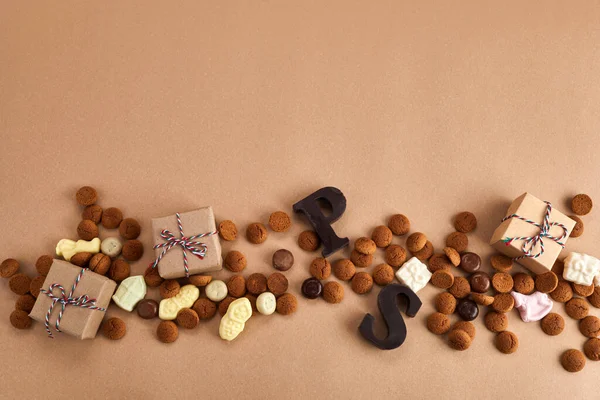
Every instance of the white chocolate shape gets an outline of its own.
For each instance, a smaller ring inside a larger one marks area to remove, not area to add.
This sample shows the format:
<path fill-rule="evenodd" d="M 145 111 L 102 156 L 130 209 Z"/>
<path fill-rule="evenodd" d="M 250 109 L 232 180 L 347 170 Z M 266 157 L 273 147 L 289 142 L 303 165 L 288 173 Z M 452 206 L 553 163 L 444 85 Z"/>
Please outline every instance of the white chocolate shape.
<path fill-rule="evenodd" d="M 208 299 L 215 302 L 219 302 L 226 298 L 228 293 L 227 285 L 221 280 L 212 280 L 205 288 L 205 293 Z"/>
<path fill-rule="evenodd" d="M 143 276 L 140 275 L 136 276 L 132 276 L 127 278 L 121 282 L 112 298 L 116 305 L 126 311 L 131 312 L 140 300 L 141 300 L 145 297 L 147 290 L 146 284 Z"/>
<path fill-rule="evenodd" d="M 199 289 L 195 286 L 190 284 L 182 287 L 176 296 L 166 299 L 161 300 L 159 307 L 159 318 L 163 320 L 172 320 L 176 319 L 177 314 L 181 309 L 192 307 L 195 302 L 199 297 Z"/>
<path fill-rule="evenodd" d="M 76 242 L 72 240 L 68 239 L 63 239 L 59 241 L 56 247 L 56 256 L 62 256 L 67 262 L 76 254 L 81 252 L 98 253 L 100 250 L 100 246 L 101 242 L 99 238 L 95 238 L 91 241 L 79 240 Z"/>
<path fill-rule="evenodd" d="M 118 238 L 114 237 L 108 237 L 101 242 L 100 249 L 102 253 L 112 258 L 118 257 L 121 252 L 122 248 L 122 242 Z"/>
<path fill-rule="evenodd" d="M 270 292 L 264 292 L 257 297 L 256 306 L 258 312 L 264 315 L 270 315 L 274 313 L 276 309 L 276 299 L 274 295 Z"/>
<path fill-rule="evenodd" d="M 564 267 L 563 278 L 568 281 L 587 286 L 591 285 L 594 281 L 595 277 L 600 273 L 600 260 L 587 254 L 571 252 L 564 260 Z"/>
<path fill-rule="evenodd" d="M 400 269 L 396 272 L 396 276 L 399 281 L 416 293 L 427 285 L 432 276 L 426 265 L 417 258 L 413 256 L 411 259 L 404 263 Z"/>
<path fill-rule="evenodd" d="M 252 307 L 250 301 L 244 297 L 233 301 L 229 306 L 227 312 L 221 320 L 219 330 L 220 337 L 225 340 L 230 341 L 236 338 L 245 328 L 245 323 L 252 315 Z"/>

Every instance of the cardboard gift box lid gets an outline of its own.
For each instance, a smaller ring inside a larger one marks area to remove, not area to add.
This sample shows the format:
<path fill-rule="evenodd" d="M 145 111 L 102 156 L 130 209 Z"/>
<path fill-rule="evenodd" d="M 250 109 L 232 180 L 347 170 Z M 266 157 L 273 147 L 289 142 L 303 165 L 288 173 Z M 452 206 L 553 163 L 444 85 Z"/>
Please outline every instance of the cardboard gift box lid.
<path fill-rule="evenodd" d="M 60 330 L 65 333 L 83 339 L 94 338 L 105 314 L 103 311 L 69 305 L 65 309 L 60 325 Z M 102 308 L 107 308 L 116 287 L 116 283 L 110 279 L 86 269 L 75 290 L 72 297 L 78 297 L 84 295 L 96 300 L 95 305 Z M 68 296 L 77 277 L 82 269 L 68 262 L 54 259 L 43 285 L 43 289 L 48 290 L 51 285 L 57 283 L 63 287 L 67 296 Z M 30 317 L 43 323 L 53 300 L 44 293 L 40 293 L 31 312 Z M 50 319 L 51 330 L 54 335 L 56 318 L 62 307 L 58 302 L 52 312 Z M 61 296 L 60 289 L 53 290 L 54 296 Z"/>
<path fill-rule="evenodd" d="M 190 275 L 221 270 L 222 264 L 221 246 L 218 234 L 207 236 L 195 240 L 206 244 L 207 248 L 206 254 L 202 260 L 189 252 L 187 253 L 188 265 Z M 211 206 L 183 213 L 179 213 L 185 237 L 216 231 L 216 224 L 212 208 Z M 157 267 L 159 275 L 165 279 L 171 279 L 185 277 L 185 271 L 183 261 L 183 250 L 181 246 L 175 246 L 163 256 Z M 178 226 L 176 215 L 171 215 L 152 219 L 153 240 L 155 244 L 165 243 L 165 239 L 161 235 L 162 230 L 167 229 L 177 238 L 181 238 Z M 154 255 L 158 257 L 163 252 L 163 248 L 157 248 Z"/>

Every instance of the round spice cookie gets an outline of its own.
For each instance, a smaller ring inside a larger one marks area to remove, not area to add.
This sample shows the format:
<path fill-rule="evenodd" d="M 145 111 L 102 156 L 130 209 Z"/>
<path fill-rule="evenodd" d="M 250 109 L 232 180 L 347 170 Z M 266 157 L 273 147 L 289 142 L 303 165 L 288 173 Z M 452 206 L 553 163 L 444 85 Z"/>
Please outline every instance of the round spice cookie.
<path fill-rule="evenodd" d="M 8 284 L 10 290 L 14 293 L 18 295 L 23 295 L 29 292 L 31 282 L 31 278 L 26 275 L 21 273 L 17 273 L 12 276 L 9 280 Z"/>
<path fill-rule="evenodd" d="M 391 245 L 386 248 L 385 253 L 385 259 L 386 263 L 393 267 L 400 267 L 406 261 L 407 255 L 406 250 L 402 246 L 398 245 Z"/>
<path fill-rule="evenodd" d="M 584 352 L 587 358 L 593 361 L 600 361 L 600 339 L 596 338 L 590 338 L 584 345 Z"/>
<path fill-rule="evenodd" d="M 427 241 L 427 239 L 426 235 L 420 232 L 415 232 L 408 237 L 406 241 L 406 245 L 408 250 L 413 253 L 417 252 L 422 249 L 426 245 Z"/>
<path fill-rule="evenodd" d="M 372 264 L 373 260 L 373 255 L 369 255 L 363 254 L 355 250 L 352 250 L 350 259 L 356 267 L 363 268 L 369 267 Z"/>
<path fill-rule="evenodd" d="M 225 220 L 221 222 L 220 222 L 218 230 L 219 230 L 219 234 L 222 239 L 226 241 L 232 241 L 236 239 L 237 237 L 237 232 L 238 234 L 237 228 L 234 222 L 230 220 Z"/>
<path fill-rule="evenodd" d="M 164 280 L 158 273 L 158 268 L 152 268 L 152 266 L 149 266 L 146 270 L 144 274 L 144 278 L 145 282 L 148 287 L 159 287 L 162 283 Z"/>
<path fill-rule="evenodd" d="M 276 211 L 270 215 L 269 221 L 269 225 L 271 229 L 275 232 L 284 232 L 289 229 L 291 225 L 291 221 L 290 216 L 286 213 L 282 211 Z"/>
<path fill-rule="evenodd" d="M 450 329 L 450 321 L 447 315 L 437 312 L 430 315 L 427 319 L 427 327 L 429 331 L 435 334 L 440 335 L 447 333 Z"/>
<path fill-rule="evenodd" d="M 246 268 L 247 264 L 247 260 L 245 256 L 241 252 L 234 250 L 230 250 L 227 254 L 224 260 L 224 267 L 233 272 L 240 272 Z"/>
<path fill-rule="evenodd" d="M 40 275 L 35 278 L 31 281 L 29 291 L 34 298 L 37 298 L 42 288 L 45 281 L 45 277 Z"/>
<path fill-rule="evenodd" d="M 341 259 L 336 261 L 333 267 L 333 272 L 335 276 L 339 279 L 343 281 L 348 281 L 356 274 L 356 269 L 354 265 L 351 260 L 347 259 Z"/>
<path fill-rule="evenodd" d="M 246 293 L 246 282 L 245 278 L 241 275 L 234 275 L 229 278 L 227 283 L 228 293 L 231 297 L 236 298 L 243 297 Z"/>
<path fill-rule="evenodd" d="M 294 313 L 297 309 L 297 299 L 292 293 L 286 293 L 281 296 L 277 298 L 276 307 L 276 311 L 280 314 L 285 315 L 289 315 Z"/>
<path fill-rule="evenodd" d="M 461 276 L 459 276 L 454 278 L 454 281 L 452 285 L 448 290 L 448 292 L 458 299 L 462 299 L 467 297 L 470 294 L 471 290 L 469 282 L 467 279 Z"/>
<path fill-rule="evenodd" d="M 500 254 L 496 254 L 491 257 L 490 262 L 492 268 L 500 272 L 509 272 L 513 266 L 513 262 L 512 258 Z"/>
<path fill-rule="evenodd" d="M 252 223 L 247 227 L 246 232 L 246 237 L 249 242 L 255 244 L 260 244 L 266 241 L 268 235 L 266 227 L 260 223 Z"/>
<path fill-rule="evenodd" d="M 509 331 L 503 331 L 498 334 L 495 339 L 495 345 L 497 349 L 501 352 L 505 354 L 511 354 L 517 351 L 519 343 L 518 338 L 515 334 Z"/>
<path fill-rule="evenodd" d="M 580 320 L 586 317 L 589 313 L 589 307 L 587 301 L 583 299 L 579 298 L 573 298 L 567 302 L 566 302 L 565 306 L 565 310 L 568 316 L 576 320 Z"/>
<path fill-rule="evenodd" d="M 212 280 L 212 276 L 208 275 L 193 275 L 188 278 L 189 284 L 191 284 L 198 287 L 204 287 L 208 285 Z"/>
<path fill-rule="evenodd" d="M 280 271 L 286 271 L 290 269 L 294 264 L 294 256 L 289 250 L 285 249 L 280 249 L 275 251 L 272 258 L 272 266 L 276 269 Z"/>
<path fill-rule="evenodd" d="M 355 241 L 354 245 L 354 249 L 359 252 L 363 254 L 371 255 L 375 253 L 377 247 L 374 241 L 366 237 L 360 237 Z"/>
<path fill-rule="evenodd" d="M 395 214 L 390 217 L 388 221 L 388 227 L 394 235 L 401 236 L 407 234 L 410 230 L 410 221 L 405 215 L 401 214 Z"/>
<path fill-rule="evenodd" d="M 542 274 L 537 275 L 535 278 L 535 290 L 536 290 L 542 293 L 550 293 L 556 289 L 558 284 L 559 280 L 556 274 L 551 271 L 549 271 Z"/>
<path fill-rule="evenodd" d="M 541 321 L 541 328 L 544 333 L 550 336 L 556 336 L 563 332 L 565 326 L 565 322 L 563 318 L 560 314 L 554 313 L 550 313 L 544 317 Z"/>
<path fill-rule="evenodd" d="M 48 276 L 47 275 L 53 262 L 53 257 L 49 255 L 41 255 L 37 260 L 35 265 L 36 269 L 40 275 L 44 276 Z M 1 266 L 0 269 L 1 271 Z"/>
<path fill-rule="evenodd" d="M 381 225 L 375 228 L 372 233 L 371 239 L 375 242 L 376 246 L 380 248 L 385 248 L 391 244 L 393 234 L 391 230 L 387 226 Z"/>
<path fill-rule="evenodd" d="M 505 331 L 508 327 L 508 318 L 505 313 L 501 313 L 490 311 L 485 315 L 484 322 L 487 329 L 492 332 L 497 333 Z"/>
<path fill-rule="evenodd" d="M 141 227 L 139 223 L 136 219 L 132 218 L 126 218 L 121 221 L 119 228 L 119 233 L 124 239 L 129 240 L 137 239 L 141 232 Z"/>
<path fill-rule="evenodd" d="M 272 293 L 273 295 L 278 296 L 284 294 L 288 289 L 288 281 L 286 277 L 282 273 L 278 272 L 274 272 L 268 277 L 267 281 L 267 285 L 268 291 Z"/>
<path fill-rule="evenodd" d="M 231 303 L 237 299 L 231 296 L 228 296 L 219 302 L 218 307 L 218 311 L 221 316 L 223 316 L 226 314 Z"/>
<path fill-rule="evenodd" d="M 457 252 L 461 253 L 466 251 L 468 246 L 468 237 L 464 233 L 460 232 L 452 232 L 446 239 L 446 247 L 454 248 Z"/>
<path fill-rule="evenodd" d="M 80 187 L 76 193 L 76 199 L 77 203 L 83 206 L 89 206 L 94 204 L 97 200 L 97 191 L 93 187 L 89 186 Z"/>
<path fill-rule="evenodd" d="M 132 240 L 128 240 L 124 242 L 122 249 L 122 255 L 125 260 L 130 261 L 137 261 L 143 256 L 144 248 L 142 243 L 139 240 L 136 239 Z"/>
<path fill-rule="evenodd" d="M 468 333 L 460 329 L 452 330 L 448 335 L 448 343 L 450 347 L 456 350 L 461 351 L 467 350 L 470 347 L 472 340 Z"/>
<path fill-rule="evenodd" d="M 198 315 L 199 319 L 203 320 L 207 320 L 212 318 L 216 314 L 217 308 L 216 304 L 208 298 L 199 298 L 194 304 L 192 308 Z"/>
<path fill-rule="evenodd" d="M 335 304 L 339 303 L 343 300 L 344 294 L 344 289 L 340 283 L 333 281 L 325 283 L 322 294 L 325 301 L 329 303 Z"/>
<path fill-rule="evenodd" d="M 535 282 L 533 278 L 528 274 L 522 273 L 518 273 L 513 276 L 514 288 L 515 291 L 522 294 L 528 295 L 534 292 L 535 288 Z"/>
<path fill-rule="evenodd" d="M 80 252 L 72 256 L 70 262 L 75 265 L 82 268 L 87 267 L 92 257 L 92 253 L 86 252 Z"/>
<path fill-rule="evenodd" d="M 476 330 L 475 326 L 472 322 L 468 321 L 458 321 L 452 326 L 451 331 L 457 330 L 461 330 L 467 333 L 471 339 L 472 340 L 475 338 L 476 334 Z"/>
<path fill-rule="evenodd" d="M 176 341 L 178 337 L 178 327 L 174 322 L 170 321 L 161 321 L 157 328 L 157 336 L 159 340 L 163 343 L 171 343 Z"/>
<path fill-rule="evenodd" d="M 441 292 L 436 296 L 435 303 L 435 307 L 438 312 L 448 315 L 453 314 L 456 308 L 457 302 L 456 298 L 448 292 Z"/>
<path fill-rule="evenodd" d="M 513 309 L 514 305 L 514 299 L 512 295 L 508 293 L 501 293 L 494 296 L 494 300 L 491 305 L 494 310 L 500 313 L 508 313 Z"/>
<path fill-rule="evenodd" d="M 182 308 L 177 314 L 176 318 L 177 324 L 183 328 L 188 329 L 193 329 L 198 325 L 199 321 L 199 317 L 197 313 L 193 309 L 187 308 Z"/>
<path fill-rule="evenodd" d="M 579 326 L 580 331 L 585 337 L 592 338 L 598 337 L 600 334 L 600 319 L 595 316 L 587 316 L 580 321 Z"/>
<path fill-rule="evenodd" d="M 584 232 L 584 224 L 580 217 L 573 215 L 568 216 L 576 222 L 576 223 L 569 236 L 569 238 L 576 238 L 581 236 Z"/>
<path fill-rule="evenodd" d="M 315 251 L 320 247 L 321 243 L 320 239 L 316 232 L 311 230 L 307 230 L 300 233 L 298 237 L 298 244 L 301 249 L 307 251 L 311 252 Z"/>
<path fill-rule="evenodd" d="M 383 263 L 376 266 L 373 271 L 373 279 L 376 284 L 382 286 L 389 284 L 393 281 L 394 277 L 394 271 L 392 267 L 387 264 Z"/>
<path fill-rule="evenodd" d="M 499 293 L 509 293 L 513 288 L 514 284 L 513 279 L 511 275 L 507 273 L 497 272 L 492 277 L 492 285 L 495 290 Z"/>
<path fill-rule="evenodd" d="M 494 301 L 494 297 L 479 293 L 471 293 L 471 297 L 477 304 L 486 306 L 490 306 Z"/>
<path fill-rule="evenodd" d="M 17 310 L 21 310 L 29 313 L 32 310 L 36 300 L 31 294 L 24 294 L 26 295 L 19 296 L 15 304 L 15 309 Z"/>
<path fill-rule="evenodd" d="M 468 233 L 474 230 L 477 226 L 477 220 L 474 214 L 467 211 L 459 213 L 455 218 L 454 223 L 455 230 L 462 233 Z"/>
<path fill-rule="evenodd" d="M 179 292 L 180 290 L 180 285 L 177 280 L 171 279 L 167 280 L 166 280 L 160 285 L 159 290 L 161 298 L 164 299 L 175 297 Z"/>
<path fill-rule="evenodd" d="M 578 372 L 582 370 L 585 366 L 586 360 L 584 355 L 581 351 L 574 349 L 569 349 L 562 354 L 560 360 L 561 364 L 566 371 L 571 372 Z"/>
<path fill-rule="evenodd" d="M 595 307 L 598 308 L 600 308 L 600 287 L 595 287 L 594 292 L 594 293 L 587 298 L 590 304 Z"/>
<path fill-rule="evenodd" d="M 109 278 L 113 280 L 118 283 L 119 283 L 125 279 L 130 276 L 130 264 L 120 258 L 113 261 L 109 269 L 108 274 Z"/>
<path fill-rule="evenodd" d="M 572 283 L 572 287 L 574 294 L 584 297 L 586 297 L 590 296 L 594 293 L 595 287 L 596 286 L 592 283 L 593 284 L 587 286 L 585 285 L 581 285 L 576 283 Z"/>
<path fill-rule="evenodd" d="M 427 241 L 424 247 L 420 250 L 411 254 L 422 262 L 426 261 L 432 257 L 434 253 L 434 249 L 433 244 L 429 241 Z"/>
<path fill-rule="evenodd" d="M 444 247 L 443 251 L 454 267 L 458 267 L 460 264 L 461 260 L 460 253 L 457 252 L 454 248 L 450 247 Z"/>
<path fill-rule="evenodd" d="M 322 257 L 318 257 L 313 260 L 309 268 L 309 271 L 312 276 L 320 280 L 328 279 L 331 274 L 331 266 L 328 260 Z"/>
<path fill-rule="evenodd" d="M 102 325 L 102 332 L 104 336 L 111 340 L 118 340 L 124 337 L 126 333 L 126 324 L 122 319 L 114 317 L 115 318 L 110 318 L 105 321 Z"/>
<path fill-rule="evenodd" d="M 247 278 L 246 283 L 246 287 L 248 292 L 256 296 L 266 291 L 267 291 L 267 280 L 266 276 L 260 273 L 253 273 Z"/>
<path fill-rule="evenodd" d="M 80 239 L 88 241 L 98 237 L 99 233 L 98 226 L 93 221 L 89 220 L 82 220 L 78 225 L 77 229 L 77 233 Z"/>
<path fill-rule="evenodd" d="M 110 267 L 112 261 L 110 257 L 102 253 L 97 253 L 92 256 L 88 263 L 88 268 L 92 271 L 101 275 L 106 275 Z"/>
<path fill-rule="evenodd" d="M 436 287 L 443 289 L 449 289 L 453 285 L 454 281 L 454 277 L 452 273 L 448 270 L 442 269 L 434 272 L 431 279 L 431 283 Z M 392 280 L 393 278 L 393 270 L 392 272 Z"/>
<path fill-rule="evenodd" d="M 99 224 L 101 222 L 101 218 L 103 213 L 103 208 L 95 204 L 85 207 L 80 217 L 84 220 L 90 220 L 94 222 L 95 224 Z"/>
<path fill-rule="evenodd" d="M 111 207 L 104 210 L 102 215 L 101 222 L 104 228 L 109 229 L 115 229 L 119 226 L 123 219 L 123 215 L 120 209 L 115 207 Z"/>
<path fill-rule="evenodd" d="M 29 316 L 29 313 L 25 311 L 16 309 L 10 315 L 10 321 L 11 325 L 17 329 L 26 329 L 31 326 L 32 320 Z"/>
<path fill-rule="evenodd" d="M 19 262 L 14 259 L 5 259 L 0 265 L 0 277 L 5 278 L 9 278 L 16 274 L 19 270 L 20 266 Z M 36 269 L 37 267 L 37 262 L 36 264 Z M 47 271 L 45 271 L 46 273 L 47 275 Z M 44 257 L 46 256 L 41 256 Z M 51 260 L 50 263 L 51 265 Z M 49 265 L 48 268 L 49 270 Z"/>
<path fill-rule="evenodd" d="M 358 272 L 353 276 L 351 283 L 351 287 L 354 292 L 358 294 L 365 294 L 371 291 L 373 284 L 373 279 L 369 273 L 363 272 Z"/>
<path fill-rule="evenodd" d="M 560 280 L 557 284 L 556 289 L 550 293 L 550 297 L 555 301 L 562 303 L 566 303 L 573 298 L 573 291 L 569 281 Z"/>
<path fill-rule="evenodd" d="M 450 270 L 453 265 L 449 258 L 444 254 L 435 254 L 430 257 L 429 261 L 428 266 L 429 271 L 433 273 L 440 270 Z"/>
<path fill-rule="evenodd" d="M 592 210 L 593 206 L 593 202 L 590 196 L 586 194 L 579 194 L 574 196 L 571 202 L 571 207 L 573 212 L 578 215 L 586 215 Z"/>

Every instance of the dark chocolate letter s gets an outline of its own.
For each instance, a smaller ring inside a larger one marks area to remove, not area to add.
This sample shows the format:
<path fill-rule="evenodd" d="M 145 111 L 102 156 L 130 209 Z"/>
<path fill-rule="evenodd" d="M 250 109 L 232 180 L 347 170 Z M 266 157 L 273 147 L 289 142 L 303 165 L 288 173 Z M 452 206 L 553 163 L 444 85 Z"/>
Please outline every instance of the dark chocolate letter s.
<path fill-rule="evenodd" d="M 406 326 L 402 316 L 397 306 L 396 299 L 398 295 L 402 295 L 405 299 L 407 304 L 406 314 L 410 317 L 414 317 L 419 310 L 422 304 L 419 298 L 410 288 L 397 284 L 392 284 L 383 288 L 378 295 L 378 307 L 383 317 L 388 328 L 388 336 L 384 339 L 379 339 L 373 334 L 374 317 L 370 314 L 366 314 L 358 328 L 363 337 L 372 343 L 377 347 L 384 350 L 389 350 L 394 349 L 402 345 L 406 338 L 407 334 Z"/>
<path fill-rule="evenodd" d="M 339 189 L 332 187 L 324 187 L 294 204 L 293 207 L 294 212 L 303 212 L 320 238 L 324 247 L 322 253 L 323 257 L 327 257 L 333 253 L 349 245 L 349 238 L 339 238 L 330 225 L 341 217 L 346 208 L 346 199 Z M 330 216 L 325 216 L 322 211 L 317 200 L 323 200 L 331 204 L 332 212 Z"/>

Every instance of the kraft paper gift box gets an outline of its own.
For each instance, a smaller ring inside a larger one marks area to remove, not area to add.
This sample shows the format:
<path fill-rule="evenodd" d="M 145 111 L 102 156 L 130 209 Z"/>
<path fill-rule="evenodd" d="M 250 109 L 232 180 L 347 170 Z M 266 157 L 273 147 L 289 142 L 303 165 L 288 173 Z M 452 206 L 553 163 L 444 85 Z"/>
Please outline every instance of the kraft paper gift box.
<path fill-rule="evenodd" d="M 185 237 L 190 238 L 196 235 L 209 234 L 203 237 L 189 240 L 202 243 L 206 246 L 206 253 L 202 259 L 188 250 L 187 257 L 189 276 L 199 274 L 221 270 L 222 262 L 221 247 L 212 208 L 211 206 L 179 214 L 183 231 Z M 161 234 L 165 229 L 176 239 L 181 239 L 177 218 L 177 213 L 169 216 L 152 219 L 153 239 L 155 246 L 155 255 L 157 259 L 162 255 L 157 266 L 159 275 L 165 279 L 172 279 L 186 277 L 186 272 L 184 267 L 183 246 L 175 245 L 165 252 L 168 241 Z M 199 245 L 191 245 L 196 249 L 201 249 Z M 164 247 L 156 247 L 160 244 Z"/>
<path fill-rule="evenodd" d="M 86 268 L 81 276 L 80 275 L 83 269 L 63 260 L 54 260 L 42 288 L 49 292 L 51 284 L 60 284 L 64 290 L 64 295 L 75 301 L 79 298 L 83 302 L 82 306 L 71 304 L 66 305 L 59 326 L 60 331 L 66 334 L 74 336 L 80 339 L 90 339 L 95 337 L 106 311 L 93 308 L 95 307 L 107 309 L 117 284 L 105 276 L 97 274 Z M 32 319 L 45 323 L 45 318 L 54 301 L 47 295 L 40 292 L 30 314 Z M 62 307 L 59 301 L 54 306 L 50 315 L 48 327 L 54 336 L 58 334 L 55 325 Z M 51 293 L 58 298 L 64 296 L 59 288 L 54 288 Z M 79 276 L 80 279 L 71 295 L 72 289 Z M 89 299 L 81 299 L 85 294 Z"/>
<path fill-rule="evenodd" d="M 548 206 L 545 202 L 528 193 L 524 193 L 512 202 L 506 214 L 505 218 L 514 214 L 518 216 L 506 219 L 498 226 L 489 242 L 495 249 L 507 256 L 513 258 L 524 256 L 523 245 L 527 239 L 521 238 L 533 238 L 540 234 L 541 230 L 534 222 L 544 228 L 544 219 L 547 212 Z M 536 274 L 541 274 L 550 271 L 564 246 L 549 237 L 542 237 L 544 248 L 543 253 L 537 257 L 526 257 L 515 260 Z M 556 238 L 562 238 L 557 241 L 565 244 L 574 227 L 576 222 L 561 212 L 552 207 L 548 220 L 549 229 L 547 233 Z M 539 242 L 530 251 L 531 255 L 536 255 L 542 250 Z"/>

